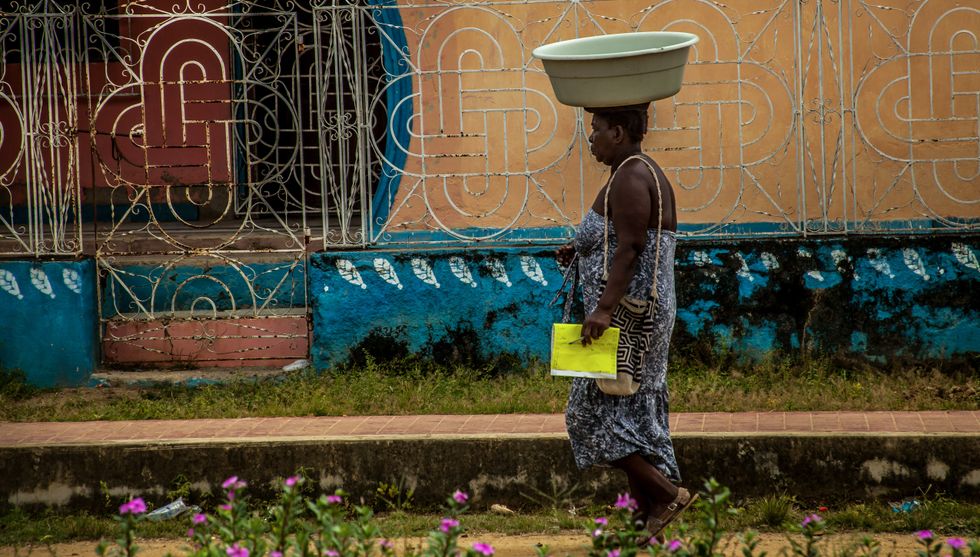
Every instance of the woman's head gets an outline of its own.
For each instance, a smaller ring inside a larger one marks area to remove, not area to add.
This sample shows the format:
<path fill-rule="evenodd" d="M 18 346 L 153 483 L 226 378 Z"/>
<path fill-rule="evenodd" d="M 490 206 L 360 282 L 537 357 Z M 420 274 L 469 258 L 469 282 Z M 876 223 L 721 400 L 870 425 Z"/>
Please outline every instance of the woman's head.
<path fill-rule="evenodd" d="M 611 164 L 625 153 L 634 152 L 639 146 L 646 132 L 648 123 L 647 114 L 648 102 L 647 104 L 607 108 L 587 108 L 586 111 L 592 113 L 592 131 L 589 137 L 592 152 L 598 161 L 607 164 Z"/>

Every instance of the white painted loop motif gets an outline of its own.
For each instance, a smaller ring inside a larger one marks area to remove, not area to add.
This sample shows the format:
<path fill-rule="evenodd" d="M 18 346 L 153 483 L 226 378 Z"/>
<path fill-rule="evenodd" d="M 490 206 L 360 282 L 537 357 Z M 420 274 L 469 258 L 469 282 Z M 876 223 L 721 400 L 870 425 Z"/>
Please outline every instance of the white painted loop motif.
<path fill-rule="evenodd" d="M 702 251 L 695 251 L 692 255 L 694 262 L 697 266 L 701 267 L 712 264 L 711 258 L 706 252 Z"/>
<path fill-rule="evenodd" d="M 739 268 L 736 274 L 741 278 L 746 279 L 751 282 L 755 280 L 750 272 L 747 264 L 744 258 L 741 253 L 736 252 L 735 257 L 739 263 Z"/>
<path fill-rule="evenodd" d="M 78 272 L 72 269 L 66 269 L 63 270 L 63 281 L 66 287 L 77 294 L 81 294 L 81 280 Z"/>
<path fill-rule="evenodd" d="M 542 269 L 539 263 L 532 256 L 521 256 L 520 261 L 522 269 L 526 276 L 535 282 L 542 284 L 543 286 L 547 286 L 548 282 L 544 277 Z"/>
<path fill-rule="evenodd" d="M 449 259 L 449 264 L 451 272 L 462 282 L 469 285 L 474 288 L 476 288 L 477 284 L 473 277 L 471 272 L 464 259 L 458 256 L 454 256 Z"/>
<path fill-rule="evenodd" d="M 492 277 L 496 280 L 504 284 L 508 287 L 513 286 L 507 274 L 504 264 L 499 259 L 493 258 L 487 259 L 487 266 Z"/>
<path fill-rule="evenodd" d="M 891 279 L 896 278 L 888 262 L 882 256 L 881 251 L 877 248 L 869 248 L 867 254 L 868 252 L 869 259 L 872 266 L 875 270 Z"/>
<path fill-rule="evenodd" d="M 344 259 L 338 259 L 335 263 L 341 277 L 348 282 L 365 290 L 367 287 L 355 266 L 351 261 Z"/>
<path fill-rule="evenodd" d="M 839 272 L 844 270 L 843 263 L 851 263 L 851 258 L 844 251 L 839 249 L 835 249 L 830 253 L 833 259 Z M 853 275 L 854 280 L 860 280 L 859 274 L 855 271 Z"/>
<path fill-rule="evenodd" d="M 771 271 L 779 269 L 780 265 L 776 257 L 772 254 L 768 252 L 762 252 L 760 257 L 766 269 Z"/>
<path fill-rule="evenodd" d="M 41 292 L 51 298 L 55 298 L 51 284 L 46 274 L 40 268 L 32 268 L 30 271 L 32 284 Z"/>
<path fill-rule="evenodd" d="M 416 277 L 423 282 L 431 285 L 439 289 L 441 286 L 437 279 L 429 262 L 420 258 L 413 258 L 411 263 L 413 271 Z"/>
<path fill-rule="evenodd" d="M 383 258 L 376 258 L 374 261 L 374 267 L 376 271 L 384 281 L 397 287 L 400 291 L 403 287 L 392 264 L 387 260 Z"/>
<path fill-rule="evenodd" d="M 921 277 L 926 281 L 931 280 L 931 276 L 929 275 L 921 258 L 921 257 L 916 250 L 910 248 L 906 248 L 902 250 L 903 252 L 903 258 L 907 267 L 917 275 Z"/>
<path fill-rule="evenodd" d="M 19 299 L 23 299 L 23 295 L 20 291 L 15 275 L 7 269 L 0 269 L 0 289 Z"/>
<path fill-rule="evenodd" d="M 971 248 L 965 244 L 959 243 L 953 243 L 951 247 L 953 253 L 956 259 L 963 265 L 980 273 L 980 262 Z"/>

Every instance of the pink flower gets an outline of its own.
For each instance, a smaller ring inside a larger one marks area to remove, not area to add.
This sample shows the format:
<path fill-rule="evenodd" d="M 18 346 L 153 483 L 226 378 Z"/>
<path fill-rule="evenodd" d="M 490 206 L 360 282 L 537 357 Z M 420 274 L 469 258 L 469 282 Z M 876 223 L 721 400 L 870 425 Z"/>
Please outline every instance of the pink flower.
<path fill-rule="evenodd" d="M 124 504 L 119 507 L 119 514 L 122 515 L 129 514 L 138 515 L 146 512 L 146 506 L 144 500 L 141 498 L 135 498 Z"/>
<path fill-rule="evenodd" d="M 326 499 L 327 503 L 332 504 L 338 504 L 342 503 L 343 499 L 340 495 L 330 495 L 326 497 Z"/>
<path fill-rule="evenodd" d="M 223 505 L 219 505 L 219 509 L 222 510 L 227 511 L 231 511 L 232 509 L 232 505 L 230 504 L 221 504 Z"/>
<path fill-rule="evenodd" d="M 222 488 L 228 490 L 234 490 L 243 488 L 247 485 L 244 481 L 240 481 L 237 476 L 231 476 L 222 483 Z"/>
<path fill-rule="evenodd" d="M 292 487 L 294 486 L 298 483 L 299 479 L 298 476 L 290 476 L 292 477 L 288 477 L 285 481 L 285 485 L 288 487 Z"/>
<path fill-rule="evenodd" d="M 340 555 L 338 551 L 332 549 L 328 549 L 323 553 L 328 557 L 339 557 L 339 554 Z"/>
<path fill-rule="evenodd" d="M 801 523 L 801 526 L 805 528 L 812 523 L 816 525 L 822 521 L 822 517 L 816 514 L 810 514 L 805 517 Z"/>
<path fill-rule="evenodd" d="M 186 536 L 190 538 L 195 536 L 195 530 L 192 528 L 191 528 L 187 530 Z"/>
<path fill-rule="evenodd" d="M 249 557 L 250 554 L 248 549 L 240 546 L 237 543 L 226 549 L 226 554 L 230 557 Z"/>
<path fill-rule="evenodd" d="M 915 534 L 919 539 L 924 541 L 933 539 L 934 536 L 932 531 L 928 530 L 922 530 L 915 533 Z"/>
<path fill-rule="evenodd" d="M 467 502 L 469 497 L 468 494 L 459 490 L 457 490 L 453 493 L 452 497 L 456 503 L 463 504 Z"/>
<path fill-rule="evenodd" d="M 594 520 L 596 525 L 600 526 L 604 526 L 608 525 L 608 521 L 607 518 L 603 517 L 599 517 Z"/>
<path fill-rule="evenodd" d="M 619 557 L 620 553 L 620 549 L 613 549 L 609 551 L 608 550 L 607 557 Z"/>
<path fill-rule="evenodd" d="M 592 533 L 592 537 L 598 537 L 602 535 L 602 531 L 603 532 L 601 528 L 596 528 Z"/>
<path fill-rule="evenodd" d="M 206 522 L 207 520 L 207 515 L 202 513 L 197 513 L 199 514 L 195 514 L 192 518 L 192 523 L 196 525 L 202 524 Z"/>
<path fill-rule="evenodd" d="M 443 518 L 441 522 L 440 529 L 443 533 L 448 533 L 454 528 L 459 527 L 459 521 L 451 518 Z"/>
<path fill-rule="evenodd" d="M 384 549 L 389 550 L 393 549 L 394 545 L 393 542 L 387 539 L 381 539 L 379 542 L 379 546 Z"/>
<path fill-rule="evenodd" d="M 473 550 L 482 555 L 486 557 L 491 557 L 494 553 L 494 549 L 491 545 L 479 542 L 473 544 Z"/>
<path fill-rule="evenodd" d="M 965 547 L 966 543 L 964 539 L 960 538 L 949 538 L 946 543 L 953 549 L 961 549 Z"/>
<path fill-rule="evenodd" d="M 680 539 L 673 539 L 666 545 L 667 550 L 672 553 L 678 551 L 683 545 Z"/>
<path fill-rule="evenodd" d="M 616 502 L 614 506 L 619 509 L 627 509 L 632 511 L 637 509 L 637 503 L 628 493 L 624 493 L 619 495 Z"/>
<path fill-rule="evenodd" d="M 283 557 L 283 553 L 279 551 L 273 551 L 269 553 L 268 557 Z"/>

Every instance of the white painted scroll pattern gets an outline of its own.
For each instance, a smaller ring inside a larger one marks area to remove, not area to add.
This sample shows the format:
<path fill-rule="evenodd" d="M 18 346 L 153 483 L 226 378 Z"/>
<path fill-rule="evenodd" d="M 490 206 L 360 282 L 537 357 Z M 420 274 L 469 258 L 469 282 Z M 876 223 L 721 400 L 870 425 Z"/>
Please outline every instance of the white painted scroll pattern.
<path fill-rule="evenodd" d="M 976 187 L 980 174 L 980 20 L 980 8 L 949 0 L 932 0 L 918 5 L 904 34 L 892 32 L 883 12 L 892 1 L 883 6 L 862 2 L 862 15 L 867 14 L 871 31 L 887 34 L 893 43 L 893 54 L 879 59 L 859 80 L 856 88 L 857 126 L 861 139 L 878 160 L 894 163 L 899 174 L 892 180 L 875 185 L 874 195 L 862 202 L 858 212 L 868 220 L 911 209 L 921 217 L 934 219 L 946 227 L 976 227 L 978 222 L 956 218 L 972 213 L 980 202 L 980 191 Z"/>

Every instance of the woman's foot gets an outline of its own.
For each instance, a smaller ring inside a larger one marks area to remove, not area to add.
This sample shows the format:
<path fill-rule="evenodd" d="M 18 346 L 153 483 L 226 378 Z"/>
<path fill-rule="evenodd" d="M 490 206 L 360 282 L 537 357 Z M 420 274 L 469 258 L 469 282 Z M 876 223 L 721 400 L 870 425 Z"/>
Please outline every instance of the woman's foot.
<path fill-rule="evenodd" d="M 654 538 L 663 538 L 663 532 L 665 528 L 693 503 L 698 499 L 698 494 L 692 494 L 686 489 L 682 488 L 678 488 L 677 496 L 662 511 L 657 514 L 651 513 L 651 517 L 647 520 L 646 527 Z"/>

